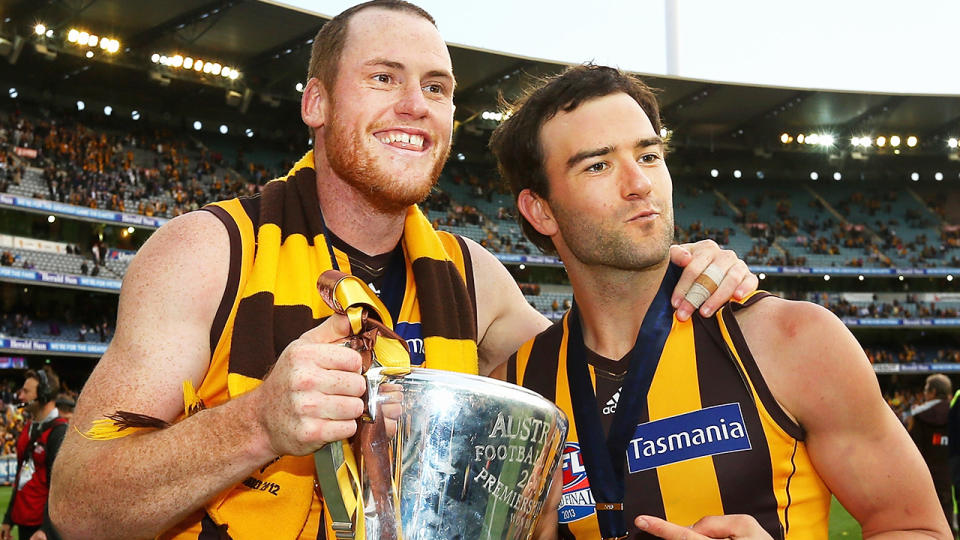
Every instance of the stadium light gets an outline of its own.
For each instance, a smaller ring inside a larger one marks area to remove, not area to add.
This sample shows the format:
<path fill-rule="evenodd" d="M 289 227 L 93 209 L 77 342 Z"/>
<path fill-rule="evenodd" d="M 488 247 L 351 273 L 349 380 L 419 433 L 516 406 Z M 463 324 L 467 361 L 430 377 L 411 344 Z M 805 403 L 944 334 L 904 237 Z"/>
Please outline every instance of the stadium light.
<path fill-rule="evenodd" d="M 815 133 L 807 136 L 805 140 L 805 143 L 809 145 L 815 145 L 820 143 L 820 135 Z"/>
<path fill-rule="evenodd" d="M 135 110 L 131 112 L 131 118 L 135 121 L 139 120 L 141 116 L 139 112 L 140 111 Z"/>
<path fill-rule="evenodd" d="M 942 181 L 944 176 L 943 173 L 938 171 L 938 172 L 935 173 L 934 177 L 936 181 Z"/>
<path fill-rule="evenodd" d="M 457 157 L 458 161 L 465 161 L 466 157 L 463 153 L 458 153 L 456 157 Z"/>
<path fill-rule="evenodd" d="M 201 130 L 202 126 L 202 123 L 198 120 L 193 122 L 193 126 L 194 130 L 198 131 Z"/>
<path fill-rule="evenodd" d="M 911 148 L 915 147 L 918 143 L 918 138 L 912 135 L 907 138 L 907 146 Z"/>
<path fill-rule="evenodd" d="M 805 141 L 805 136 L 803 133 L 799 133 L 796 139 L 798 143 L 799 144 L 803 144 Z"/>
<path fill-rule="evenodd" d="M 896 135 L 894 135 L 890 137 L 889 141 L 891 146 L 893 147 L 897 147 L 900 145 L 901 141 L 900 137 Z"/>
<path fill-rule="evenodd" d="M 10 98 L 14 99 L 18 97 L 18 90 L 12 87 L 8 90 L 8 94 Z"/>
<path fill-rule="evenodd" d="M 157 53 L 154 53 L 151 57 L 151 61 L 154 63 L 159 63 L 161 57 L 162 56 Z"/>
<path fill-rule="evenodd" d="M 915 182 L 919 180 L 919 173 L 917 172 L 912 172 L 910 176 L 910 179 Z"/>
<path fill-rule="evenodd" d="M 734 178 L 740 179 L 742 177 L 742 173 L 741 170 L 737 169 L 738 170 L 734 170 L 733 173 Z"/>
<path fill-rule="evenodd" d="M 758 279 L 761 280 L 765 280 L 766 278 L 766 274 L 761 272 L 760 274 L 759 272 Z"/>
<path fill-rule="evenodd" d="M 823 277 L 824 281 L 828 281 L 830 280 L 830 276 L 829 274 L 825 274 Z"/>
<path fill-rule="evenodd" d="M 903 275 L 899 275 L 898 278 L 899 281 L 904 281 L 904 279 L 905 279 Z"/>
<path fill-rule="evenodd" d="M 255 137 L 254 136 L 254 132 L 251 128 L 247 128 L 245 131 L 245 135 L 249 138 Z"/>
<path fill-rule="evenodd" d="M 717 178 L 719 175 L 719 171 L 716 169 L 711 169 L 710 174 L 711 177 L 713 178 Z"/>
<path fill-rule="evenodd" d="M 48 223 L 54 223 L 56 219 L 54 215 L 49 215 L 47 219 Z"/>
<path fill-rule="evenodd" d="M 819 137 L 819 144 L 823 146 L 833 146 L 835 142 L 835 138 L 833 135 L 825 134 L 821 134 Z"/>
<path fill-rule="evenodd" d="M 132 226 L 130 226 L 126 229 L 129 234 L 133 234 L 135 232 L 135 228 Z"/>
<path fill-rule="evenodd" d="M 77 110 L 79 111 L 83 111 L 85 108 L 85 104 L 82 100 L 78 100 L 76 103 Z"/>
<path fill-rule="evenodd" d="M 34 29 L 36 34 L 42 36 L 45 34 L 47 29 L 43 23 L 38 23 L 35 27 Z"/>
<path fill-rule="evenodd" d="M 298 82 L 295 87 L 297 92 L 303 92 L 304 86 L 302 82 Z"/>
<path fill-rule="evenodd" d="M 99 47 L 102 50 L 110 54 L 114 54 L 118 52 L 120 48 L 120 43 L 117 39 L 107 36 L 100 36 L 84 31 L 79 30 L 75 28 L 71 28 L 67 34 L 67 41 L 80 47 L 95 48 Z M 85 55 L 90 58 L 90 54 Z"/>
<path fill-rule="evenodd" d="M 525 269 L 525 265 L 524 264 L 520 264 L 519 266 L 519 270 L 523 270 Z"/>
<path fill-rule="evenodd" d="M 810 179 L 815 181 L 818 180 L 819 176 L 818 172 L 814 171 L 813 170 L 810 174 Z"/>
<path fill-rule="evenodd" d="M 113 110 L 111 106 L 109 105 L 105 105 L 103 111 L 106 116 L 110 116 L 112 114 Z"/>
<path fill-rule="evenodd" d="M 835 172 L 833 175 L 834 180 L 836 181 L 840 181 L 842 178 L 842 174 L 839 172 Z"/>
<path fill-rule="evenodd" d="M 89 50 L 85 53 L 85 57 L 88 59 L 90 59 L 94 57 L 94 55 L 93 51 L 89 51 Z"/>
<path fill-rule="evenodd" d="M 949 148 L 950 148 L 954 149 L 958 147 L 958 140 L 955 138 L 950 138 L 947 143 Z"/>
<path fill-rule="evenodd" d="M 660 132 L 661 139 L 662 138 L 667 138 L 668 134 L 668 131 L 666 127 L 661 127 Z"/>
<path fill-rule="evenodd" d="M 860 281 L 864 281 L 865 278 L 864 277 L 861 273 L 859 276 L 858 274 L 858 280 Z"/>
<path fill-rule="evenodd" d="M 878 136 L 876 139 L 876 143 L 877 147 L 884 147 L 886 144 L 886 137 L 882 136 Z"/>
<path fill-rule="evenodd" d="M 757 171 L 756 172 L 756 177 L 761 180 L 764 179 L 764 175 L 763 171 L 759 170 Z"/>
<path fill-rule="evenodd" d="M 226 124 L 221 124 L 219 128 L 219 132 L 224 135 L 228 133 L 228 126 L 224 125 Z"/>
<path fill-rule="evenodd" d="M 780 141 L 784 144 L 788 144 L 790 140 L 790 135 L 787 133 L 782 133 L 780 137 Z"/>
<path fill-rule="evenodd" d="M 953 276 L 948 274 L 946 278 L 948 282 L 952 282 L 953 280 Z"/>

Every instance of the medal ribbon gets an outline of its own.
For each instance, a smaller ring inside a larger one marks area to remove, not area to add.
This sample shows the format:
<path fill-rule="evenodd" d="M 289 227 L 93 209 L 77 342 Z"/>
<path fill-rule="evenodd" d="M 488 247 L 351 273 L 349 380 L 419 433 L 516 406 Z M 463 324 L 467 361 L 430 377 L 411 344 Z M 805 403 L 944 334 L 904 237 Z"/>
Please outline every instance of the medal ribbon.
<path fill-rule="evenodd" d="M 575 298 L 567 319 L 568 334 L 567 353 L 568 380 L 580 445 L 592 493 L 597 504 L 597 517 L 601 535 L 605 538 L 621 538 L 627 534 L 623 513 L 623 503 L 625 487 L 624 470 L 628 442 L 646 405 L 646 399 L 666 341 L 672 327 L 674 309 L 670 302 L 673 290 L 680 277 L 681 269 L 671 263 L 655 297 L 645 315 L 629 358 L 629 364 L 620 398 L 608 436 L 604 438 L 600 415 L 586 360 L 586 349 Z"/>

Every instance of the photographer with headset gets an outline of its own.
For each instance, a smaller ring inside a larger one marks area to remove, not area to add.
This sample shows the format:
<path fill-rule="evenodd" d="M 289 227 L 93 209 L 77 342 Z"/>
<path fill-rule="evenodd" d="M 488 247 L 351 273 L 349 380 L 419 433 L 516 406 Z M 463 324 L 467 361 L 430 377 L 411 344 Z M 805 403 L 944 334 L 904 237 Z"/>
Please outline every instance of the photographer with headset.
<path fill-rule="evenodd" d="M 0 540 L 10 540 L 12 536 L 12 525 L 18 526 L 20 540 L 27 540 L 34 535 L 43 522 L 50 484 L 50 471 L 66 431 L 67 419 L 60 417 L 56 404 L 60 380 L 52 370 L 46 368 L 38 371 L 27 370 L 23 385 L 16 395 L 29 419 L 16 442 L 17 458 L 17 468 L 13 493 L 0 530 Z"/>

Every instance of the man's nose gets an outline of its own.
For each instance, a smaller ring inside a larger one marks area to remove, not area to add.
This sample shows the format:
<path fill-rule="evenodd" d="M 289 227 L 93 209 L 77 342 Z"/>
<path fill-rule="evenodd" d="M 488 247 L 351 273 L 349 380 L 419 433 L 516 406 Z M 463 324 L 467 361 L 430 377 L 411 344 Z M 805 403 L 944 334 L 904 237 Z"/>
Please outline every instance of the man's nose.
<path fill-rule="evenodd" d="M 638 198 L 643 198 L 647 197 L 652 189 L 652 183 L 647 171 L 635 160 L 631 159 L 626 161 L 626 166 L 622 169 L 623 173 L 621 178 L 622 194 L 625 199 Z"/>
<path fill-rule="evenodd" d="M 426 98 L 423 94 L 423 90 L 420 86 L 419 82 L 413 84 L 407 85 L 401 90 L 402 94 L 395 107 L 397 113 L 404 116 L 408 116 L 414 118 L 421 118 L 427 115 L 429 111 L 428 104 Z"/>

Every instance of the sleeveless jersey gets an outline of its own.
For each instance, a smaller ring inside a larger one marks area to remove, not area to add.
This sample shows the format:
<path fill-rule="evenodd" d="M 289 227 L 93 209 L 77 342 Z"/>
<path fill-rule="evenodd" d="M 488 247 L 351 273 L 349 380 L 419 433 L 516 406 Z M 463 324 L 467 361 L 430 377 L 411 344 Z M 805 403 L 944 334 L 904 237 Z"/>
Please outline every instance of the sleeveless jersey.
<path fill-rule="evenodd" d="M 831 495 L 813 467 L 805 447 L 803 429 L 778 405 L 763 379 L 733 314 L 767 295 L 759 292 L 742 303 L 730 302 L 709 320 L 695 314 L 687 323 L 674 319 L 646 401 L 626 451 L 624 517 L 630 538 L 654 538 L 635 528 L 633 518 L 640 514 L 654 515 L 687 527 L 706 515 L 751 514 L 774 538 L 809 539 L 827 538 Z M 569 416 L 570 428 L 562 462 L 563 494 L 558 516 L 561 538 L 595 539 L 600 537 L 589 475 L 582 461 L 566 372 L 567 316 L 521 347 L 508 363 L 508 380 L 531 389 L 554 401 Z M 588 367 L 598 394 L 596 403 L 607 430 L 621 392 L 615 387 L 622 374 L 610 373 L 611 360 L 599 367 L 595 359 Z"/>
<path fill-rule="evenodd" d="M 271 347 L 277 355 L 292 341 L 309 328 L 302 328 L 302 317 L 297 317 L 293 310 L 304 310 L 304 305 L 274 305 L 273 344 L 254 343 L 260 334 L 251 328 L 234 328 L 242 294 L 251 275 L 257 247 L 257 226 L 260 210 L 260 196 L 218 202 L 204 208 L 218 217 L 227 228 L 230 244 L 230 259 L 227 286 L 211 329 L 210 340 L 212 358 L 206 375 L 196 394 L 206 407 L 214 407 L 230 399 L 228 387 L 231 347 L 249 341 L 250 346 Z M 410 347 L 412 364 L 416 365 L 424 361 L 424 338 L 422 334 L 420 309 L 424 299 L 418 299 L 412 258 L 404 248 L 405 279 L 402 301 L 395 327 Z M 290 527 L 291 518 L 299 522 L 293 526 L 297 538 L 334 538 L 330 517 L 325 510 L 322 499 L 314 488 L 305 523 L 291 516 L 241 511 L 242 519 L 258 523 L 258 527 L 273 528 L 273 534 L 280 534 L 275 527 Z M 219 497 L 240 499 L 245 508 L 257 508 L 257 496 L 265 501 L 284 494 L 284 484 L 270 481 L 264 474 L 264 469 L 277 467 L 268 463 L 261 471 L 252 471 L 250 477 L 222 493 Z M 231 527 L 217 524 L 204 509 L 195 512 L 159 537 L 166 539 L 216 539 L 231 538 Z M 475 322 L 476 299 L 470 254 L 462 238 L 447 232 L 435 231 L 443 248 L 467 286 L 470 311 Z M 321 304 L 315 284 L 320 272 L 314 260 L 304 260 L 292 279 L 304 278 L 310 282 L 309 294 L 317 297 L 293 299 L 299 304 Z M 279 461 L 286 462 L 286 476 L 314 477 L 313 456 L 296 457 L 286 456 Z M 349 255 L 333 247 L 333 252 L 341 271 L 350 273 Z M 289 261 L 280 261 L 288 267 L 295 266 Z"/>

